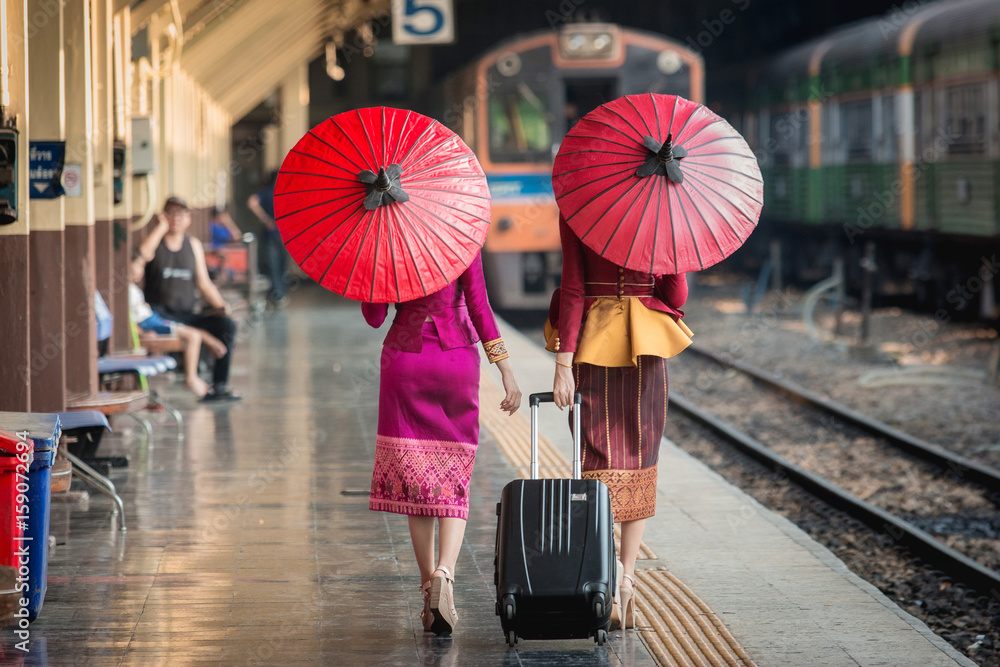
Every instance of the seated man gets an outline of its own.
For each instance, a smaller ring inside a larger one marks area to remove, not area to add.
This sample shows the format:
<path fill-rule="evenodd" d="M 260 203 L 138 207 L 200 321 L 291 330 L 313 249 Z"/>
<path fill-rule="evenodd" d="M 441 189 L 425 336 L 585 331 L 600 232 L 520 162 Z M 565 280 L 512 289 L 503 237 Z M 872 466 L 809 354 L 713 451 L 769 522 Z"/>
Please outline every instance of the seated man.
<path fill-rule="evenodd" d="M 138 283 L 142 281 L 146 264 L 138 248 L 133 248 L 133 260 L 130 268 L 131 280 L 129 288 L 130 316 L 142 332 L 141 336 L 156 335 L 176 335 L 184 345 L 185 386 L 199 398 L 203 398 L 209 391 L 209 386 L 197 375 L 200 352 L 202 345 L 206 346 L 215 358 L 219 358 L 227 354 L 227 349 L 221 341 L 205 331 L 164 319 L 154 312 L 148 304 Z"/>
<path fill-rule="evenodd" d="M 185 201 L 175 195 L 166 200 L 162 217 L 158 215 L 157 230 L 138 246 L 146 263 L 144 292 L 146 301 L 156 313 L 165 319 L 206 331 L 222 341 L 227 352 L 215 361 L 212 388 L 203 396 L 202 401 L 232 400 L 240 398 L 227 389 L 229 371 L 237 324 L 228 316 L 229 307 L 209 277 L 201 241 L 186 234 L 191 222 L 190 211 Z M 194 313 L 196 287 L 213 312 Z"/>

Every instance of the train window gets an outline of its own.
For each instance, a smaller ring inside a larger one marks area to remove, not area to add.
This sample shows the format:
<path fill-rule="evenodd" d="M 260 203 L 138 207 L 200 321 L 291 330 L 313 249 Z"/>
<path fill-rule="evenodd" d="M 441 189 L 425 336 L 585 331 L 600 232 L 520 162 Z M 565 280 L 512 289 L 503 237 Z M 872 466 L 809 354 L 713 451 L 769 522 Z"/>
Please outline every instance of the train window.
<path fill-rule="evenodd" d="M 769 136 L 770 140 L 766 147 L 771 156 L 774 166 L 786 166 L 790 165 L 791 155 L 796 143 L 796 133 L 797 129 L 791 118 L 791 113 L 772 113 L 769 118 L 770 126 Z"/>
<path fill-rule="evenodd" d="M 848 160 L 866 160 L 872 157 L 873 134 L 872 129 L 872 104 L 871 99 L 843 103 L 841 109 L 842 135 L 846 141 Z"/>
<path fill-rule="evenodd" d="M 971 185 L 969 179 L 965 178 L 957 179 L 956 186 L 957 184 L 957 194 L 956 192 L 957 199 L 960 204 L 968 204 L 971 199 Z"/>
<path fill-rule="evenodd" d="M 946 94 L 946 108 L 945 131 L 949 139 L 949 152 L 959 154 L 975 154 L 984 152 L 986 145 L 986 108 L 984 96 L 984 86 L 980 83 L 948 87 Z"/>
<path fill-rule="evenodd" d="M 894 159 L 897 151 L 897 126 L 895 100 L 890 96 L 884 96 L 881 101 L 882 105 L 881 136 L 882 145 L 885 147 L 886 155 L 890 160 Z"/>
<path fill-rule="evenodd" d="M 489 102 L 490 140 L 490 157 L 493 162 L 548 162 L 551 158 L 552 138 L 549 107 L 545 91 L 535 90 L 523 81 L 518 81 L 495 92 Z"/>
<path fill-rule="evenodd" d="M 372 59 L 374 68 L 373 77 L 375 95 L 380 99 L 393 100 L 401 100 L 407 97 L 409 90 L 409 64 L 411 57 L 410 46 L 385 43 L 379 45 Z"/>

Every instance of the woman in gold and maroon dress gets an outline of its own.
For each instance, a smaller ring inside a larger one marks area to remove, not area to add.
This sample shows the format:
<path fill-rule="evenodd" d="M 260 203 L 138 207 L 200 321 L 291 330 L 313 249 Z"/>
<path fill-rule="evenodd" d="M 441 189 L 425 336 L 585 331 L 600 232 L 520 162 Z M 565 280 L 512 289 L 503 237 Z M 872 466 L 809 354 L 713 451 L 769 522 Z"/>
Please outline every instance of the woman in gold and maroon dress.
<path fill-rule="evenodd" d="M 560 220 L 563 266 L 560 297 L 550 313 L 550 323 L 558 328 L 547 331 L 548 349 L 557 353 L 553 391 L 556 404 L 561 408 L 571 404 L 573 389 L 582 393 L 581 429 L 583 477 L 602 481 L 609 487 L 615 521 L 621 523 L 620 584 L 612 624 L 627 628 L 634 627 L 634 571 L 646 519 L 655 514 L 658 452 L 666 420 L 668 387 L 667 360 L 689 346 L 692 333 L 681 320 L 688 291 L 683 275 L 655 275 L 618 267 L 585 246 L 565 222 Z"/>

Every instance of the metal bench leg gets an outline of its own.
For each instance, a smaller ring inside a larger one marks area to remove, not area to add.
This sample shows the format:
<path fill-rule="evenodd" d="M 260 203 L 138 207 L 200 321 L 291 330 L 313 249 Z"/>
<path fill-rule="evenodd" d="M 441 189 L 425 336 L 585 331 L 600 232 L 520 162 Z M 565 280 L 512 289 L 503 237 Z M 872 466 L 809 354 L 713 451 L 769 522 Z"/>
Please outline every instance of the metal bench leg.
<path fill-rule="evenodd" d="M 121 531 L 126 531 L 126 524 L 123 501 L 117 492 L 113 482 L 96 471 L 70 452 L 66 451 L 64 453 L 73 466 L 73 473 L 86 483 L 113 500 L 115 506 L 112 511 L 119 516 L 119 526 Z"/>
<path fill-rule="evenodd" d="M 145 432 L 147 444 L 152 447 L 152 427 L 149 421 L 147 420 L 138 413 L 129 413 L 127 414 L 140 423 Z"/>
<path fill-rule="evenodd" d="M 175 408 L 161 399 L 157 392 L 151 391 L 149 397 L 150 402 L 162 408 L 172 416 L 176 423 L 178 431 L 178 439 L 183 439 L 184 435 L 184 424 L 182 414 Z"/>

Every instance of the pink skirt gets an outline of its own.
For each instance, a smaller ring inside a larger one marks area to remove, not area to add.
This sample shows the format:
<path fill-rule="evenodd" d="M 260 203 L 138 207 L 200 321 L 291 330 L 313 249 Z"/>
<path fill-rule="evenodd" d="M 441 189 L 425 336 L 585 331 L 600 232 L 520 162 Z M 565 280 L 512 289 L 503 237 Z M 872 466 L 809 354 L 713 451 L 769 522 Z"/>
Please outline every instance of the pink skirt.
<path fill-rule="evenodd" d="M 372 510 L 419 516 L 468 518 L 469 488 L 479 436 L 479 404 L 480 356 L 475 344 L 443 351 L 434 323 L 424 322 L 422 352 L 412 353 L 384 347 L 381 360 L 379 414 L 374 466 L 369 506 Z"/>

